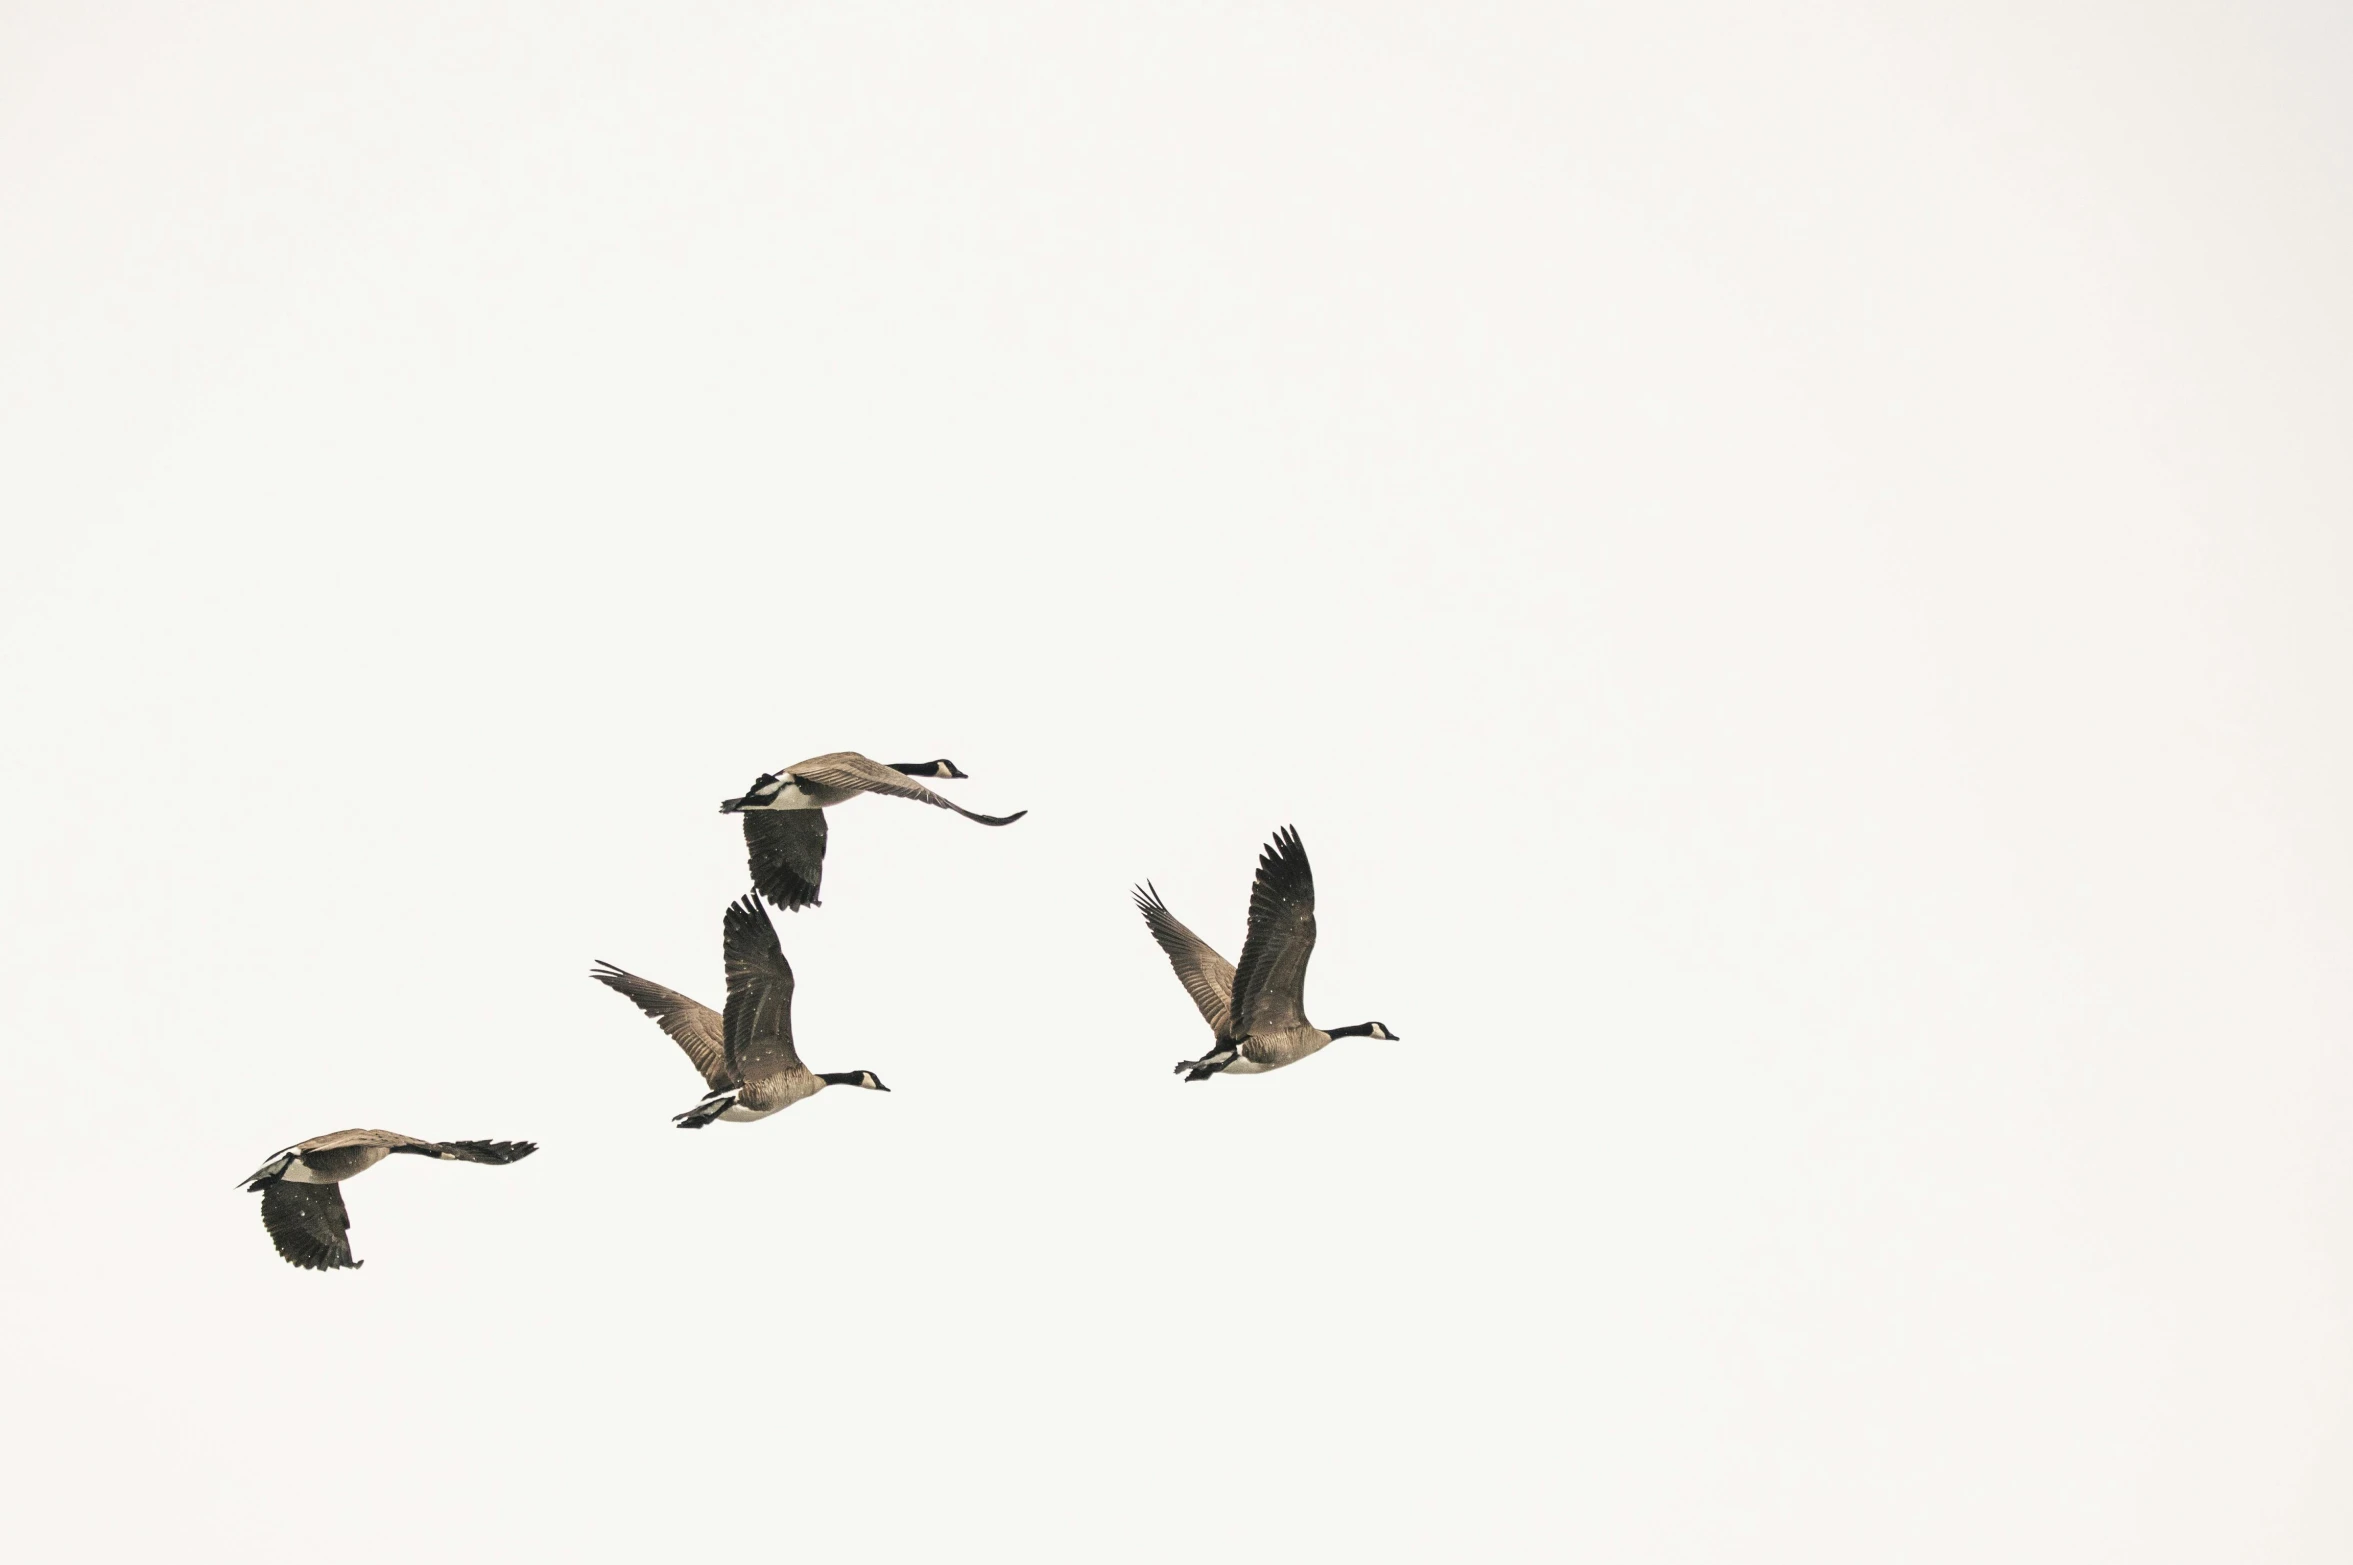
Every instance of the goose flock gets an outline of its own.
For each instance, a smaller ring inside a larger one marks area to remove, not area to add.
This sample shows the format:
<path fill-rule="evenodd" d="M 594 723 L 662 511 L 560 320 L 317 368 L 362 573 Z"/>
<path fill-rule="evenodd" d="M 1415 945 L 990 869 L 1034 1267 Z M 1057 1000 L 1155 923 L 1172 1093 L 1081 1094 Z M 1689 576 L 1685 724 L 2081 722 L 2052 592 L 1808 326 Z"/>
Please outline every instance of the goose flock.
<path fill-rule="evenodd" d="M 753 893 L 728 905 L 722 917 L 725 1006 L 716 1012 L 681 993 L 600 960 L 589 975 L 630 1000 L 680 1047 L 705 1084 L 704 1096 L 672 1122 L 684 1130 L 764 1119 L 836 1085 L 890 1091 L 871 1069 L 815 1073 L 800 1058 L 790 1022 L 795 979 L 763 900 L 787 912 L 817 906 L 828 832 L 824 812 L 866 793 L 925 802 L 987 826 L 1007 826 L 1028 812 L 993 817 L 965 809 L 913 779 L 964 780 L 968 775 L 946 759 L 890 766 L 842 750 L 759 775 L 742 796 L 722 801 L 720 812 L 742 815 Z M 1313 875 L 1296 829 L 1279 829 L 1259 859 L 1239 965 L 1230 962 L 1173 916 L 1149 881 L 1132 892 L 1148 929 L 1211 1030 L 1212 1048 L 1174 1068 L 1185 1081 L 1261 1073 L 1297 1063 L 1342 1037 L 1397 1038 L 1377 1020 L 1324 1031 L 1305 1018 L 1303 982 L 1316 939 Z M 430 1141 L 383 1130 L 351 1129 L 322 1135 L 279 1150 L 240 1186 L 261 1195 L 263 1224 L 280 1256 L 298 1268 L 321 1270 L 356 1268 L 341 1184 L 397 1153 L 484 1164 L 512 1164 L 538 1150 L 530 1141 Z"/>

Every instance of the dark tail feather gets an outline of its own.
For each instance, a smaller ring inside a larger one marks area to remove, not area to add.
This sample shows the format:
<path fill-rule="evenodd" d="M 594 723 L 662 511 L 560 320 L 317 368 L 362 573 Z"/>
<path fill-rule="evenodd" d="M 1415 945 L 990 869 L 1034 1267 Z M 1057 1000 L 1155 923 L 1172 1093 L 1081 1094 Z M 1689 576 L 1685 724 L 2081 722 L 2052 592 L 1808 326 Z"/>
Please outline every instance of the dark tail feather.
<path fill-rule="evenodd" d="M 1224 1070 L 1238 1057 L 1238 1049 L 1230 1045 L 1219 1048 L 1201 1059 L 1179 1061 L 1174 1070 L 1189 1082 L 1201 1081 Z"/>
<path fill-rule="evenodd" d="M 676 1128 L 696 1130 L 704 1128 L 718 1120 L 723 1113 L 735 1104 L 735 1094 L 731 1091 L 709 1097 L 692 1109 L 673 1118 Z"/>

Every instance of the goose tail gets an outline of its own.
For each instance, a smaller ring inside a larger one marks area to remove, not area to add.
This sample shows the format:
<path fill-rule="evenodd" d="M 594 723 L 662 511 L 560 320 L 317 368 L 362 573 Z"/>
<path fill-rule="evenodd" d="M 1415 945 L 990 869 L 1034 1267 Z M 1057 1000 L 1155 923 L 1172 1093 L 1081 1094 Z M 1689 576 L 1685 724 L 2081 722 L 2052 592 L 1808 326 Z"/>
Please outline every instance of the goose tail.
<path fill-rule="evenodd" d="M 736 1088 L 727 1088 L 710 1094 L 692 1109 L 673 1118 L 674 1126 L 682 1129 L 699 1130 L 718 1120 L 727 1110 L 735 1106 L 738 1094 Z"/>
<path fill-rule="evenodd" d="M 1218 1048 L 1200 1059 L 1178 1061 L 1174 1071 L 1189 1082 L 1201 1081 L 1226 1069 L 1238 1056 L 1238 1046 L 1231 1044 L 1221 1044 Z"/>

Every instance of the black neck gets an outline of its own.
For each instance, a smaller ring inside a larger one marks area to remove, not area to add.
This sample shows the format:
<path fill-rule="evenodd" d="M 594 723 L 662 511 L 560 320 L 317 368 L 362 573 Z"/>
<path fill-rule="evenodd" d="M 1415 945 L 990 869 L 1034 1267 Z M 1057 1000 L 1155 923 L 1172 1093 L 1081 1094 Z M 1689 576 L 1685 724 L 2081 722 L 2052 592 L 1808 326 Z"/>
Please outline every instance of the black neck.
<path fill-rule="evenodd" d="M 891 768 L 906 775 L 927 778 L 957 778 L 962 776 L 953 763 L 943 760 L 933 760 L 919 763 L 892 763 Z"/>
<path fill-rule="evenodd" d="M 851 1072 L 821 1073 L 818 1079 L 829 1085 L 857 1085 L 865 1073 L 861 1071 L 849 1071 Z"/>
<path fill-rule="evenodd" d="M 1371 1036 L 1375 1025 L 1369 1022 L 1330 1030 L 1327 1036 L 1333 1039 L 1356 1036 Z"/>

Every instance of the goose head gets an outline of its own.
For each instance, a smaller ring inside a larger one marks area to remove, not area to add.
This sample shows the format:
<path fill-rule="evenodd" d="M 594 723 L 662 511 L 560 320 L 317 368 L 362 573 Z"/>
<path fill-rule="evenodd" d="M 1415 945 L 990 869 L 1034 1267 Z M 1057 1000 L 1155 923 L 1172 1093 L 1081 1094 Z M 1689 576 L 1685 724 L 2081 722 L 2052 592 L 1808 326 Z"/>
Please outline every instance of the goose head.
<path fill-rule="evenodd" d="M 1358 1036 L 1385 1041 L 1397 1041 L 1397 1036 L 1381 1022 L 1374 1021 L 1332 1030 L 1328 1036 L 1335 1038 Z"/>
<path fill-rule="evenodd" d="M 825 1074 L 819 1078 L 828 1085 L 846 1085 L 887 1092 L 891 1090 L 873 1072 L 866 1070 Z"/>
<path fill-rule="evenodd" d="M 762 773 L 743 796 L 722 801 L 719 807 L 720 813 L 733 813 L 745 810 L 769 807 L 777 796 L 792 780 L 789 774 L 774 774 Z"/>
<path fill-rule="evenodd" d="M 945 759 L 937 759 L 920 763 L 894 763 L 892 769 L 911 776 L 952 780 L 967 778 L 968 774 L 963 773 L 952 761 Z"/>

